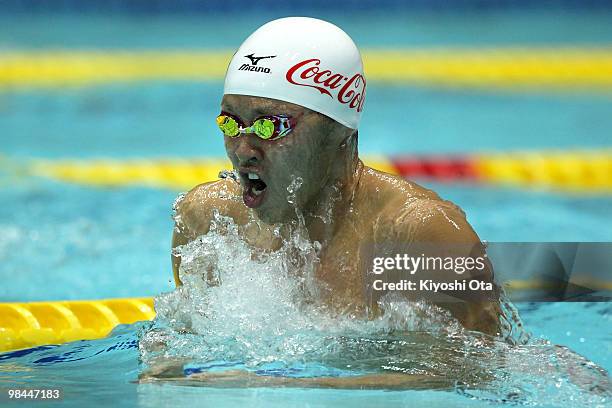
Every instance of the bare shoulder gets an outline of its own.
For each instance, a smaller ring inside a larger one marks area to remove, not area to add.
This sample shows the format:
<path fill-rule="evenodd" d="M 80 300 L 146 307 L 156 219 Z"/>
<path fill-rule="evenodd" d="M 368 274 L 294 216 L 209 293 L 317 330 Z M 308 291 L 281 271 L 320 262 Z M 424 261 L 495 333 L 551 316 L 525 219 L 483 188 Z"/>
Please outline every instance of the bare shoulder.
<path fill-rule="evenodd" d="M 462 209 L 452 202 L 441 198 L 437 193 L 416 183 L 401 177 L 366 168 L 362 177 L 363 184 L 368 189 L 367 196 L 376 198 L 375 208 L 377 213 L 375 231 L 384 234 L 388 237 L 402 238 L 411 240 L 416 239 L 474 242 L 479 239 L 467 221 L 466 216 Z"/>
<path fill-rule="evenodd" d="M 176 231 L 186 238 L 191 239 L 208 232 L 211 220 L 213 219 L 215 211 L 222 215 L 229 216 L 238 222 L 247 215 L 240 197 L 241 192 L 239 183 L 230 179 L 222 179 L 217 181 L 200 184 L 195 187 L 178 200 L 174 208 L 175 212 Z"/>
<path fill-rule="evenodd" d="M 461 257 L 469 256 L 475 258 L 483 255 L 485 249 L 476 233 L 468 222 L 464 212 L 456 205 L 450 201 L 440 198 L 438 194 L 411 181 L 369 169 L 366 176 L 370 196 L 375 199 L 376 214 L 372 214 L 375 221 L 372 232 L 377 248 L 390 251 L 388 255 L 416 252 L 431 255 Z M 495 286 L 489 299 L 474 299 L 464 302 L 433 302 L 450 311 L 467 329 L 477 330 L 490 334 L 498 334 L 500 329 L 499 317 L 501 312 L 499 307 L 497 287 Z M 486 267 L 476 275 L 471 272 L 463 274 L 464 278 L 477 278 L 489 282 L 493 282 L 492 266 L 486 261 Z M 437 280 L 441 279 L 442 274 L 437 274 Z"/>

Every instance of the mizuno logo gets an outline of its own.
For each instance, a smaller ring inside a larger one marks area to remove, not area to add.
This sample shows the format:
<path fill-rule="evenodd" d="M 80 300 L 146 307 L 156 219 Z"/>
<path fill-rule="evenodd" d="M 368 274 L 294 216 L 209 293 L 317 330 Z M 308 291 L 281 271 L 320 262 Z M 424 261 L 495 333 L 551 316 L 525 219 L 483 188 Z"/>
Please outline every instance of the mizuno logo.
<path fill-rule="evenodd" d="M 269 56 L 255 57 L 253 52 L 251 54 L 244 56 L 250 60 L 252 65 L 257 65 L 258 62 L 262 59 L 270 58 L 274 58 L 277 56 Z"/>

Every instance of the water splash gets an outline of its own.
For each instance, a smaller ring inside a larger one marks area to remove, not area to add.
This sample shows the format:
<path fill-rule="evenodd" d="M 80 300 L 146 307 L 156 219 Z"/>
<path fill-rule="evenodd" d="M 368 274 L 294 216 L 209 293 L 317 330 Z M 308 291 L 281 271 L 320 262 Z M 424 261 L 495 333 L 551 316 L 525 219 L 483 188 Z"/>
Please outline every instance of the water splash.
<path fill-rule="evenodd" d="M 172 210 L 171 217 L 174 220 L 175 224 L 175 229 L 178 231 L 183 222 L 182 223 L 182 218 L 178 210 L 181 203 L 185 198 L 187 193 L 183 192 L 178 195 L 173 202 L 172 206 Z"/>
<path fill-rule="evenodd" d="M 303 178 L 292 175 L 291 177 L 291 181 L 289 185 L 286 189 L 289 194 L 287 197 L 287 202 L 294 205 L 296 204 L 296 194 L 303 184 Z"/>
<path fill-rule="evenodd" d="M 422 304 L 409 305 L 391 296 L 382 299 L 381 308 L 386 311 L 380 318 L 371 321 L 334 315 L 319 300 L 320 283 L 314 279 L 314 271 L 318 262 L 317 252 L 321 246 L 309 242 L 300 224 L 296 224 L 279 251 L 268 252 L 251 248 L 241 237 L 239 228 L 231 219 L 215 213 L 209 233 L 185 245 L 175 248 L 173 254 L 181 259 L 180 275 L 184 285 L 173 292 L 156 297 L 157 330 L 145 336 L 142 344 L 165 342 L 169 346 L 163 349 L 167 356 L 178 356 L 196 358 L 201 361 L 236 359 L 253 368 L 264 362 L 281 360 L 290 363 L 318 356 L 318 352 L 335 347 L 347 334 L 364 335 L 370 334 L 384 336 L 395 330 L 438 328 L 460 327 L 448 316 L 436 315 L 434 319 L 427 320 L 418 316 L 433 315 L 433 307 Z M 145 361 L 150 350 L 144 346 Z M 188 338 L 196 343 L 184 342 Z"/>
<path fill-rule="evenodd" d="M 224 169 L 219 172 L 218 177 L 221 179 L 228 179 L 228 178 L 238 182 L 239 180 L 239 175 L 237 171 L 235 170 L 230 170 Z"/>

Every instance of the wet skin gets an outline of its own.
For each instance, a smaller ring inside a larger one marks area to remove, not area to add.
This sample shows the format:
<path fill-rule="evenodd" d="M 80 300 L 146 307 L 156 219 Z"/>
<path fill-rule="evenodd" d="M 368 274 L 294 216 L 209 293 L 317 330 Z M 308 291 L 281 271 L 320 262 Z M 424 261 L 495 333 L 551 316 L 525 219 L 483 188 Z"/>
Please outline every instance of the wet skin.
<path fill-rule="evenodd" d="M 154 383 L 158 381 L 169 382 L 176 382 L 182 385 L 207 386 L 219 388 L 274 387 L 321 388 L 349 389 L 366 390 L 383 389 L 387 390 L 422 389 L 453 389 L 453 382 L 445 378 L 422 375 L 410 375 L 394 373 L 377 374 L 349 377 L 321 377 L 297 378 L 259 375 L 241 370 L 232 370 L 215 373 L 208 372 L 195 374 L 185 377 L 181 365 L 174 365 L 158 372 L 148 372 L 140 376 L 138 383 Z"/>
<path fill-rule="evenodd" d="M 245 240 L 255 247 L 273 251 L 281 245 L 282 239 L 273 235 L 273 226 L 281 225 L 281 233 L 287 233 L 289 222 L 296 218 L 296 209 L 288 201 L 287 187 L 296 176 L 304 180 L 296 194 L 295 205 L 303 215 L 309 238 L 322 245 L 316 276 L 321 285 L 321 300 L 333 313 L 347 313 L 357 316 L 376 315 L 378 298 L 383 294 L 371 291 L 371 274 L 367 273 L 374 256 L 395 256 L 399 242 L 405 250 L 424 242 L 441 246 L 481 248 L 480 240 L 468 223 L 462 210 L 452 203 L 441 199 L 437 194 L 410 181 L 369 168 L 359 160 L 357 152 L 357 133 L 318 113 L 294 104 L 271 99 L 237 95 L 225 95 L 220 109 L 239 117 L 246 126 L 262 115 L 285 114 L 296 118 L 297 124 L 290 134 L 278 140 L 262 140 L 252 133 L 235 138 L 225 137 L 225 148 L 234 168 L 240 172 L 239 180 L 225 179 L 199 185 L 192 189 L 178 205 L 177 212 L 180 218 L 174 231 L 173 247 L 185 244 L 208 232 L 214 211 L 232 217 L 241 228 Z M 500 329 L 500 303 L 495 300 L 455 301 L 431 300 L 449 311 L 468 329 L 496 335 Z M 243 194 L 253 186 L 246 175 L 250 172 L 257 174 L 266 186 L 256 208 L 247 208 Z M 172 257 L 175 279 L 180 284 L 179 267 L 180 259 Z M 491 271 L 487 269 L 477 277 L 492 282 Z M 453 249 L 453 256 L 480 255 L 472 253 L 458 253 L 464 249 Z M 377 247 L 374 255 L 364 249 L 367 245 Z M 460 279 L 470 279 L 469 274 L 463 274 Z M 436 273 L 428 277 L 436 280 Z"/>

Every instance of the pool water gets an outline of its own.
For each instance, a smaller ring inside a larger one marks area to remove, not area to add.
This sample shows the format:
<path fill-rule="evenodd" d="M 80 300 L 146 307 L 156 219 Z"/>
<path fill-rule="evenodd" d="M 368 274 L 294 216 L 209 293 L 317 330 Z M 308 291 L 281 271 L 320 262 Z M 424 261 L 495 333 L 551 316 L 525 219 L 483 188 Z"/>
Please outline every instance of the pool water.
<path fill-rule="evenodd" d="M 139 336 L 148 324 L 138 323 L 133 325 L 119 327 L 106 339 L 71 343 L 58 346 L 47 346 L 7 353 L 0 355 L 0 388 L 17 387 L 59 387 L 63 389 L 65 406 L 83 406 L 95 401 L 100 405 L 158 407 L 174 404 L 178 406 L 194 403 L 205 406 L 305 407 L 342 406 L 369 407 L 384 402 L 384 406 L 491 406 L 491 402 L 535 406 L 609 406 L 610 396 L 605 397 L 594 395 L 587 397 L 575 390 L 568 392 L 566 380 L 551 373 L 550 377 L 530 378 L 529 373 L 540 375 L 538 363 L 545 364 L 535 358 L 538 354 L 533 351 L 520 356 L 527 366 L 523 384 L 510 384 L 504 392 L 482 393 L 461 388 L 437 391 L 428 390 L 412 391 L 300 389 L 292 388 L 218 388 L 183 386 L 172 382 L 143 384 L 136 383 L 141 368 L 138 347 Z M 564 344 L 586 355 L 597 356 L 598 363 L 609 370 L 612 366 L 610 355 L 610 335 L 595 328 L 611 324 L 612 310 L 606 303 L 527 303 L 517 305 L 524 322 L 534 335 L 556 333 L 551 340 Z M 549 348 L 541 346 L 543 355 Z M 580 315 L 580 323 L 575 319 Z"/>
<path fill-rule="evenodd" d="M 156 320 L 118 327 L 108 338 L 11 352 L 0 355 L 0 387 L 45 387 L 62 389 L 67 403 L 77 405 L 122 395 L 122 404 L 154 406 L 183 400 L 185 387 L 192 398 L 225 406 L 229 394 L 235 404 L 265 404 L 273 399 L 299 406 L 323 405 L 348 394 L 346 390 L 305 389 L 303 381 L 324 378 L 356 378 L 369 375 L 400 374 L 417 379 L 408 391 L 390 390 L 353 391 L 348 400 L 359 398 L 358 407 L 384 396 L 385 404 L 393 405 L 428 401 L 437 404 L 473 405 L 497 403 L 523 404 L 533 406 L 604 406 L 612 396 L 611 382 L 605 370 L 610 368 L 609 333 L 601 328 L 609 326 L 612 310 L 607 302 L 575 303 L 529 303 L 520 305 L 520 311 L 531 334 L 525 331 L 510 305 L 505 310 L 504 340 L 465 330 L 447 313 L 423 302 L 410 303 L 389 293 L 378 302 L 383 313 L 369 320 L 359 316 L 333 316 L 317 300 L 317 283 L 312 279 L 317 248 L 307 240 L 302 224 L 295 222 L 279 251 L 262 254 L 250 248 L 231 219 L 217 215 L 209 233 L 173 251 L 181 260 L 182 287 L 155 297 Z M 238 378 L 229 383 L 197 380 L 202 375 L 219 375 L 237 370 L 260 378 L 293 379 L 291 390 L 257 386 Z M 569 345 L 590 358 L 584 357 L 564 345 Z M 201 279 L 203 269 L 208 279 Z"/>

